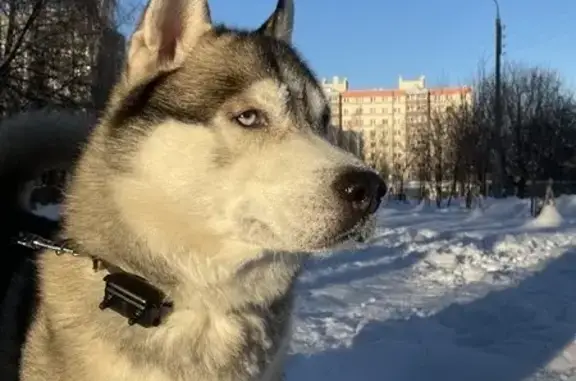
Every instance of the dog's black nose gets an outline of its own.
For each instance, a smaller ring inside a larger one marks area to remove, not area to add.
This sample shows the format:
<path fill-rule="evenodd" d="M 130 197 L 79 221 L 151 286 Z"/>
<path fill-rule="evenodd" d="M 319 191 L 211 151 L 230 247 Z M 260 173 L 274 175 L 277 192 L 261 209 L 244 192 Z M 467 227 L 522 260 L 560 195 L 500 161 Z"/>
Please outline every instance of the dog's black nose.
<path fill-rule="evenodd" d="M 350 168 L 341 173 L 336 179 L 332 186 L 340 199 L 349 205 L 352 213 L 359 218 L 375 213 L 379 206 L 382 199 L 386 193 L 387 188 L 384 182 L 379 175 L 372 171 L 355 168 Z"/>

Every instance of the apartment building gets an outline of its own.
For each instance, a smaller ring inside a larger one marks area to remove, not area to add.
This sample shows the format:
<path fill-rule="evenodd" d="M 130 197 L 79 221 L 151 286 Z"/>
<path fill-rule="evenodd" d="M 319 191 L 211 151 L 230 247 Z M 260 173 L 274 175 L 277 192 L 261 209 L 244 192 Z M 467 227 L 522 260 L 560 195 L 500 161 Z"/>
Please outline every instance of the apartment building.
<path fill-rule="evenodd" d="M 323 87 L 330 100 L 332 108 L 332 125 L 343 131 L 352 131 L 362 139 L 362 158 L 368 163 L 378 168 L 380 162 L 386 162 L 392 171 L 410 176 L 409 170 L 411 137 L 417 136 L 418 130 L 427 126 L 433 113 L 468 102 L 472 102 L 472 91 L 470 87 L 449 87 L 427 88 L 424 75 L 416 79 L 406 80 L 400 76 L 397 89 L 383 89 L 351 90 L 347 79 L 338 77 L 322 80 Z"/>

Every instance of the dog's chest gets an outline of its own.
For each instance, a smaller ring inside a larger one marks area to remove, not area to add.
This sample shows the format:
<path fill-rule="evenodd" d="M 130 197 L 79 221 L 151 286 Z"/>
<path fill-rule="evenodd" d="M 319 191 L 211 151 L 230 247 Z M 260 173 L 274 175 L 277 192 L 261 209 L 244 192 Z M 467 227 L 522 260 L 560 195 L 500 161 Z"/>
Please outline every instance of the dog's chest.
<path fill-rule="evenodd" d="M 282 298 L 265 309 L 251 307 L 247 310 L 212 317 L 197 325 L 191 324 L 181 325 L 176 322 L 165 338 L 159 340 L 152 338 L 126 347 L 122 350 L 134 369 L 128 373 L 138 374 L 139 379 L 147 380 L 150 368 L 157 370 L 162 376 L 156 375 L 154 380 L 187 381 L 251 381 L 277 379 L 269 376 L 280 371 L 275 369 L 281 366 L 290 326 L 291 300 Z M 176 319 L 184 319 L 182 315 Z"/>
<path fill-rule="evenodd" d="M 92 381 L 126 381 L 130 380 L 153 381 L 279 381 L 278 375 L 282 374 L 282 369 L 285 345 L 288 337 L 284 331 L 287 327 L 283 324 L 277 325 L 278 321 L 270 321 L 265 330 L 261 330 L 264 325 L 256 327 L 245 327 L 243 339 L 238 336 L 220 321 L 215 329 L 220 329 L 219 335 L 225 335 L 218 338 L 215 331 L 202 338 L 196 345 L 179 345 L 169 348 L 145 343 L 141 346 L 119 356 L 112 351 L 105 353 L 99 352 L 98 365 L 93 364 L 92 368 L 98 370 L 92 373 L 94 377 Z M 108 366 L 101 366 L 104 362 Z"/>

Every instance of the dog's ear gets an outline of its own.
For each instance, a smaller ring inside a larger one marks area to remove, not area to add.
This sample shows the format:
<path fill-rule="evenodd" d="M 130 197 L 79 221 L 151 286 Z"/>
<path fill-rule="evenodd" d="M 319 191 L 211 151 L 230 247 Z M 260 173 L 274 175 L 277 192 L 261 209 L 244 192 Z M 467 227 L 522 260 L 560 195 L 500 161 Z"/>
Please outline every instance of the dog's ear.
<path fill-rule="evenodd" d="M 294 5 L 293 0 L 278 0 L 276 8 L 274 12 L 258 30 L 261 33 L 290 43 L 292 39 L 292 35 L 294 23 Z"/>
<path fill-rule="evenodd" d="M 147 76 L 162 71 L 175 69 L 182 65 L 186 56 L 202 35 L 212 28 L 212 24 L 207 0 L 149 0 L 142 14 L 139 22 L 130 40 L 127 57 L 127 69 L 129 78 Z"/>

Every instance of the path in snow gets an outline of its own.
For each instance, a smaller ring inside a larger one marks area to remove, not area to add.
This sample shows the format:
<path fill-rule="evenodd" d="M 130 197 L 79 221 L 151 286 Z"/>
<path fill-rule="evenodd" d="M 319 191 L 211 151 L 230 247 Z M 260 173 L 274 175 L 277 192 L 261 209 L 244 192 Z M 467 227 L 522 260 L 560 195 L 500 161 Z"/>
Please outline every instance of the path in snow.
<path fill-rule="evenodd" d="M 559 220 L 548 220 L 553 213 L 544 213 L 537 223 L 527 224 L 529 207 L 528 200 L 492 201 L 484 212 L 470 212 L 457 207 L 447 210 L 409 206 L 387 207 L 380 212 L 378 234 L 371 244 L 355 251 L 339 252 L 330 257 L 310 261 L 299 284 L 294 336 L 287 380 L 301 381 L 325 379 L 375 381 L 488 381 L 557 380 L 568 377 L 576 361 L 576 352 L 573 348 L 574 364 L 569 358 L 569 350 L 562 352 L 571 343 L 576 330 L 576 198 L 562 198 L 557 205 L 563 215 Z"/>

